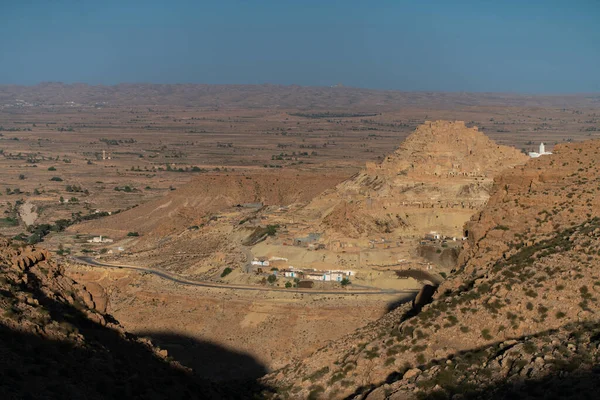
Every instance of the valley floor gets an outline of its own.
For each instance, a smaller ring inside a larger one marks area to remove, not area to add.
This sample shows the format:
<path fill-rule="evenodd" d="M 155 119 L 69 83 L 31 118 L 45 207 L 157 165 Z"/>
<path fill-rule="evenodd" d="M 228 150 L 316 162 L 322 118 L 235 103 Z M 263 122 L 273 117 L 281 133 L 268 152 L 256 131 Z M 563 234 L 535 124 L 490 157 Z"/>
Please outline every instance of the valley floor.
<path fill-rule="evenodd" d="M 324 295 L 265 291 L 248 291 L 189 286 L 170 281 L 148 273 L 121 269 L 116 270 L 71 264 L 66 270 L 70 276 L 90 288 L 96 288 L 95 298 L 104 297 L 108 312 L 121 322 L 128 331 L 151 339 L 169 352 L 170 356 L 206 376 L 218 380 L 234 380 L 246 378 L 257 378 L 268 371 L 283 367 L 290 362 L 307 356 L 330 341 L 341 337 L 368 323 L 378 319 L 396 303 L 410 300 L 415 294 L 386 294 L 368 295 L 328 294 Z M 190 347 L 185 338 L 191 338 L 203 343 L 210 343 L 219 348 L 225 348 L 244 357 L 238 358 L 213 359 L 211 347 Z"/>

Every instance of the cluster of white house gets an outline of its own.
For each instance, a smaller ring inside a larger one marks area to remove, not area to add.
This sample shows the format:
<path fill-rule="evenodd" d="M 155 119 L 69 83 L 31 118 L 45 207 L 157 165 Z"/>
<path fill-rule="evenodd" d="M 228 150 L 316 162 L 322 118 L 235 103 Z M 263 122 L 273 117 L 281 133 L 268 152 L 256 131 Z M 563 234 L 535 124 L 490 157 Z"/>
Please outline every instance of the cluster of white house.
<path fill-rule="evenodd" d="M 463 240 L 463 241 L 467 239 L 467 237 L 466 236 L 460 237 L 451 237 L 443 235 L 435 231 L 432 231 L 427 234 L 425 234 L 424 239 L 424 241 L 434 241 L 443 240 L 444 242 L 452 240 L 453 241 Z"/>
<path fill-rule="evenodd" d="M 264 257 L 258 257 L 251 261 L 251 265 L 257 267 L 257 271 L 261 273 L 263 272 L 262 267 L 268 267 L 273 266 L 272 270 L 267 272 L 277 275 L 283 276 L 287 278 L 291 278 L 304 279 L 318 281 L 335 281 L 340 282 L 345 278 L 349 279 L 356 274 L 355 272 L 350 270 L 327 270 L 305 269 L 298 269 L 290 266 L 280 269 L 276 268 L 275 265 L 287 264 L 288 259 L 279 257 L 272 257 L 268 259 Z"/>
<path fill-rule="evenodd" d="M 279 274 L 289 278 L 307 279 L 317 281 L 328 281 L 341 282 L 344 278 L 349 279 L 356 274 L 354 271 L 346 270 L 327 270 L 327 271 L 312 269 L 297 269 L 291 266 L 286 269 L 278 271 L 273 271 L 275 275 Z"/>

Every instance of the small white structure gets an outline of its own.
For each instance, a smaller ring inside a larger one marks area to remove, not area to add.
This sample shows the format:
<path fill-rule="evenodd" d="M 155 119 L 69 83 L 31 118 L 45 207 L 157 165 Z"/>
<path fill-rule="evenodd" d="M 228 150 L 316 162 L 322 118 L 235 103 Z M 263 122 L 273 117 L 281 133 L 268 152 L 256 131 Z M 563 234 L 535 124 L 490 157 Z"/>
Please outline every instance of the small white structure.
<path fill-rule="evenodd" d="M 425 235 L 425 239 L 428 240 L 440 240 L 442 235 L 435 231 L 432 231 Z"/>
<path fill-rule="evenodd" d="M 543 155 L 548 155 L 552 154 L 551 152 L 547 152 L 545 149 L 545 147 L 544 143 L 540 143 L 539 150 L 538 152 L 529 152 L 529 156 L 532 158 L 537 158 Z"/>
<path fill-rule="evenodd" d="M 102 236 L 93 237 L 93 238 L 86 241 L 89 243 L 112 243 L 113 241 L 114 240 L 107 238 L 103 238 Z"/>
<path fill-rule="evenodd" d="M 270 264 L 268 260 L 255 259 L 251 261 L 251 265 L 260 266 L 269 266 Z"/>
<path fill-rule="evenodd" d="M 282 261 L 287 262 L 288 260 L 287 258 L 281 257 L 279 257 L 273 256 L 269 258 L 269 261 Z"/>
<path fill-rule="evenodd" d="M 345 276 L 342 271 L 332 271 L 330 275 L 331 276 L 331 280 L 334 281 L 341 282 L 344 278 Z"/>
<path fill-rule="evenodd" d="M 281 271 L 285 277 L 298 278 L 299 278 L 301 274 L 301 270 L 300 272 L 295 270 L 296 269 L 292 266 L 291 265 L 288 269 Z"/>

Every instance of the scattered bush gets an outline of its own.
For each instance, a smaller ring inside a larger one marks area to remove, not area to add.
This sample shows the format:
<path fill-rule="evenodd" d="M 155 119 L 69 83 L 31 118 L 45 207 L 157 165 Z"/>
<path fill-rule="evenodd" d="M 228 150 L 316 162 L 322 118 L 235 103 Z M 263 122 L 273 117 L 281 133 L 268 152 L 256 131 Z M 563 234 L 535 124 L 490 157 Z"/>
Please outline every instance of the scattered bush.
<path fill-rule="evenodd" d="M 532 354 L 536 352 L 537 350 L 537 349 L 536 345 L 531 342 L 526 342 L 523 347 L 524 351 L 528 354 Z"/>
<path fill-rule="evenodd" d="M 226 267 L 221 274 L 221 276 L 222 278 L 228 275 L 232 272 L 232 269 L 230 267 Z"/>

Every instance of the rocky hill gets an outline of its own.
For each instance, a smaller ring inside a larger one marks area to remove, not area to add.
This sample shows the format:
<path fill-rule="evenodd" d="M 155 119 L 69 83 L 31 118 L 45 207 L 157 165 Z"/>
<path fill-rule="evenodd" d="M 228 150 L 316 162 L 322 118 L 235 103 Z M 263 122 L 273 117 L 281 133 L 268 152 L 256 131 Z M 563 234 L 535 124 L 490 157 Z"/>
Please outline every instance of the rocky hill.
<path fill-rule="evenodd" d="M 438 121 L 422 124 L 404 141 L 398 149 L 380 164 L 368 163 L 366 168 L 352 178 L 341 183 L 335 189 L 324 193 L 308 205 L 304 211 L 309 218 L 322 219 L 321 229 L 330 234 L 356 238 L 364 236 L 392 233 L 396 235 L 421 235 L 434 229 L 450 236 L 462 236 L 462 226 L 470 217 L 484 206 L 489 196 L 493 178 L 502 170 L 525 163 L 529 159 L 515 148 L 499 145 L 475 128 L 467 128 L 463 122 Z"/>
<path fill-rule="evenodd" d="M 324 347 L 312 355 L 266 377 L 263 381 L 279 388 L 279 398 L 365 398 L 369 399 L 458 398 L 595 398 L 594 389 L 600 382 L 597 370 L 600 359 L 600 324 L 597 304 L 600 291 L 600 156 L 600 140 L 557 146 L 553 155 L 535 159 L 496 178 L 487 206 L 467 224 L 468 244 L 462 253 L 460 266 L 439 288 L 432 301 L 418 312 L 408 304 L 390 312 L 380 320 Z"/>
<path fill-rule="evenodd" d="M 110 316 L 97 311 L 96 299 L 86 287 L 65 276 L 62 268 L 50 259 L 47 252 L 30 246 L 20 247 L 0 237 L 0 377 L 0 390 L 3 399 L 43 398 L 48 399 L 80 398 L 93 399 L 120 398 L 238 398 L 252 395 L 250 389 L 232 384 L 225 387 L 206 380 L 169 358 L 167 352 L 154 347 L 149 341 L 140 339 L 128 333 Z"/>
<path fill-rule="evenodd" d="M 191 226 L 204 224 L 212 216 L 225 209 L 247 203 L 262 203 L 266 205 L 286 205 L 298 202 L 306 202 L 325 190 L 335 185 L 345 178 L 335 174 L 317 174 L 282 171 L 278 172 L 261 171 L 260 173 L 245 172 L 233 172 L 225 174 L 204 174 L 195 178 L 183 187 L 169 193 L 163 197 L 149 202 L 122 213 L 102 219 L 74 226 L 70 231 L 79 232 L 95 232 L 116 237 L 123 237 L 130 231 L 137 231 L 149 241 L 162 238 L 167 235 L 181 232 Z"/>

